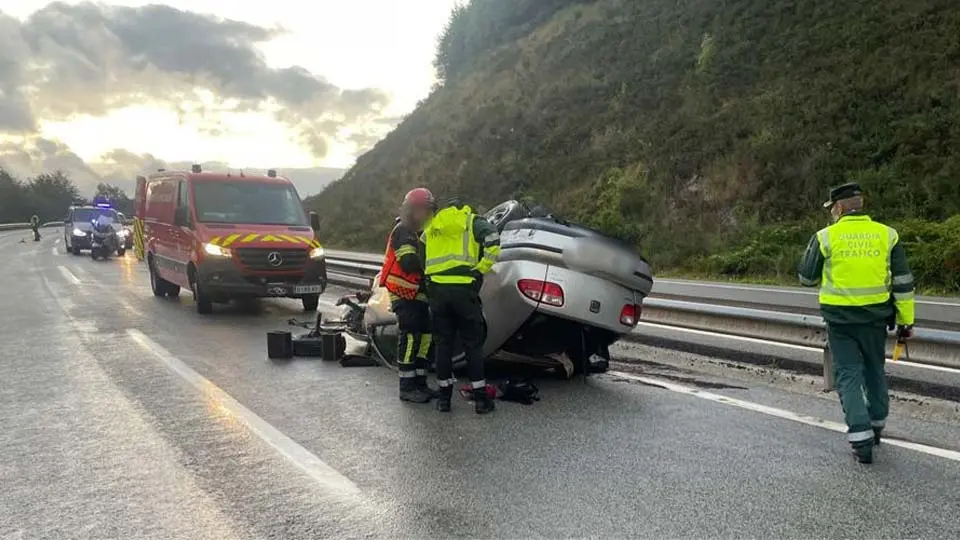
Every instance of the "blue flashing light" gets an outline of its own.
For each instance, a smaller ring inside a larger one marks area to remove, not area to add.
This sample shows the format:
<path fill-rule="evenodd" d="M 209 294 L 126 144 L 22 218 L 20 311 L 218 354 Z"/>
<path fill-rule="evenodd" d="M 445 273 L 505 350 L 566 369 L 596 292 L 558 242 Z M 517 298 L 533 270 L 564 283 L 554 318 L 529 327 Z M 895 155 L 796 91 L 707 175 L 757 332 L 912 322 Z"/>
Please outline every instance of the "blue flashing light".
<path fill-rule="evenodd" d="M 101 208 L 107 209 L 111 208 L 111 205 L 108 203 L 96 203 L 96 207 Z"/>

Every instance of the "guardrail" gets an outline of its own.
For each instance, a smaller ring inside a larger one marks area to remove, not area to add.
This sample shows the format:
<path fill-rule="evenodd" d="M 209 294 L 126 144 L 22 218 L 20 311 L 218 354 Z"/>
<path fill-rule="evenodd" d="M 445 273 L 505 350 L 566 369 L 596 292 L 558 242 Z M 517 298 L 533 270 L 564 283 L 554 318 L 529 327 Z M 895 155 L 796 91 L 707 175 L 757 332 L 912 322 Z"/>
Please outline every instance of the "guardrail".
<path fill-rule="evenodd" d="M 6 224 L 0 224 L 0 231 L 23 230 L 30 230 L 30 223 L 8 223 Z M 41 225 L 41 228 L 46 228 L 59 226 L 63 226 L 63 221 L 57 222 L 47 222 Z"/>
<path fill-rule="evenodd" d="M 673 328 L 702 331 L 722 335 L 756 339 L 779 344 L 822 349 L 824 373 L 827 388 L 833 388 L 832 358 L 827 342 L 826 326 L 818 311 L 816 293 L 802 289 L 741 285 L 673 280 L 656 280 L 651 296 L 644 301 L 641 322 Z M 960 369 L 960 301 L 919 296 L 917 303 L 918 325 L 910 345 L 911 363 Z M 327 250 L 328 275 L 333 283 L 368 288 L 383 262 L 380 254 Z M 643 335 L 643 328 L 638 328 L 633 333 Z M 892 350 L 893 342 L 891 338 L 888 351 Z"/>
<path fill-rule="evenodd" d="M 0 224 L 0 231 L 23 230 L 30 230 L 30 223 L 7 223 L 5 224 Z M 64 221 L 54 221 L 52 222 L 46 222 L 41 225 L 41 228 L 60 227 L 64 226 Z M 133 220 L 128 220 L 123 222 L 124 225 L 131 225 Z"/>

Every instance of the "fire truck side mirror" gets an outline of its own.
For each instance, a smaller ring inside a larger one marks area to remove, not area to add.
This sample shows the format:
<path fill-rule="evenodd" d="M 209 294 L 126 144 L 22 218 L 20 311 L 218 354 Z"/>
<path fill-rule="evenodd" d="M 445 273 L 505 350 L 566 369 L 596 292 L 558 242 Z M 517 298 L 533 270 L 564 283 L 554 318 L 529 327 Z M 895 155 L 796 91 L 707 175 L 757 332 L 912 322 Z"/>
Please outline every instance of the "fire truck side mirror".
<path fill-rule="evenodd" d="M 313 211 L 309 212 L 310 221 L 310 225 L 312 229 L 315 233 L 319 233 L 320 225 L 319 217 L 317 213 Z"/>

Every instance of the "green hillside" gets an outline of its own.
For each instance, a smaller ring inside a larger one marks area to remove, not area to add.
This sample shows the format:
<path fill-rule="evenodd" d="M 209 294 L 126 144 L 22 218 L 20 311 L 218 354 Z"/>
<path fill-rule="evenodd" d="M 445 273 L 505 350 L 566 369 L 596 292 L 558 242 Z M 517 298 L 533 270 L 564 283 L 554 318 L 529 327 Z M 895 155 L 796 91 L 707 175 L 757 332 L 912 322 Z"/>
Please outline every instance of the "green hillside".
<path fill-rule="evenodd" d="M 960 292 L 960 216 L 960 193 L 960 3 L 947 0 L 476 0 L 454 13 L 438 47 L 436 63 L 444 83 L 389 136 L 361 158 L 345 176 L 306 204 L 320 213 L 328 245 L 356 249 L 380 249 L 400 198 L 408 188 L 426 184 L 441 198 L 456 194 L 482 208 L 512 197 L 532 197 L 559 212 L 637 244 L 657 268 L 713 276 L 791 278 L 807 237 L 828 220 L 820 205 L 829 186 L 850 179 L 863 183 L 873 215 L 900 227 L 920 281 L 928 290 Z"/>

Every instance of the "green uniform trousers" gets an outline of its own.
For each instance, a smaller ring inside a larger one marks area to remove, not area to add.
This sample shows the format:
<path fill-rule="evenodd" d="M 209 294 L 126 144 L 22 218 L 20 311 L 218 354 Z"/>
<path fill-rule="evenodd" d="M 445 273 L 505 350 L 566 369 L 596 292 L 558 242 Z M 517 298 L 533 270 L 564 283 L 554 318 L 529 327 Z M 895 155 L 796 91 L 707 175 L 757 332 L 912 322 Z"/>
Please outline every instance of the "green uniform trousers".
<path fill-rule="evenodd" d="M 878 324 L 828 324 L 828 337 L 833 356 L 836 386 L 842 405 L 848 430 L 848 440 L 853 446 L 873 445 L 873 428 L 883 428 L 889 411 L 889 395 L 884 370 L 887 332 L 884 325 Z"/>

